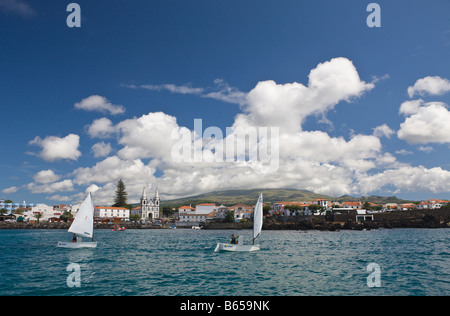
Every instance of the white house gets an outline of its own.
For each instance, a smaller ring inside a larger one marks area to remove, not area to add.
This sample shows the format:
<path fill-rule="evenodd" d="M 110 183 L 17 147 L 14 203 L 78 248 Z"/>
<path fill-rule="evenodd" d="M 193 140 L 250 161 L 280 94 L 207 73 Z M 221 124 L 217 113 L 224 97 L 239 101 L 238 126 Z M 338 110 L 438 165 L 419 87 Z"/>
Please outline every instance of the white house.
<path fill-rule="evenodd" d="M 356 202 L 351 201 L 349 202 L 342 202 L 342 207 L 345 208 L 358 209 L 360 209 L 362 207 L 362 203 L 360 201 Z"/>
<path fill-rule="evenodd" d="M 211 219 L 215 218 L 216 214 L 216 205 L 213 203 L 203 203 L 196 205 L 195 209 L 190 206 L 184 206 L 179 208 L 179 220 L 177 225 L 182 226 L 197 226 L 201 223 Z"/>
<path fill-rule="evenodd" d="M 224 219 L 229 212 L 230 211 L 228 207 L 223 205 L 220 205 L 216 210 L 216 218 L 220 219 Z"/>
<path fill-rule="evenodd" d="M 272 209 L 270 212 L 270 215 L 277 215 L 290 216 L 295 215 L 299 212 L 296 210 L 291 210 L 289 209 L 289 205 L 294 205 L 302 208 L 303 210 L 300 212 L 305 215 L 310 215 L 310 210 L 309 212 L 308 206 L 313 203 L 304 201 L 302 202 L 284 202 L 280 201 L 282 202 L 277 202 L 273 204 Z"/>
<path fill-rule="evenodd" d="M 233 212 L 234 210 L 234 217 L 236 221 L 240 220 L 244 218 L 250 218 L 252 212 L 254 207 L 248 205 L 242 204 L 236 204 L 230 208 Z"/>
<path fill-rule="evenodd" d="M 60 210 L 55 211 L 53 206 L 51 206 L 44 204 L 36 204 L 38 205 L 32 207 L 24 212 L 23 215 L 26 221 L 37 221 L 37 217 L 35 216 L 39 213 L 43 215 L 42 216 L 39 220 L 40 221 L 47 221 L 51 218 L 56 217 L 58 217 L 63 214 L 59 211 Z"/>
<path fill-rule="evenodd" d="M 194 208 L 190 206 L 183 206 L 178 209 L 179 215 L 180 216 L 190 214 L 194 214 L 195 212 L 195 208 Z"/>
<path fill-rule="evenodd" d="M 311 204 L 316 204 L 322 207 L 326 208 L 330 207 L 331 203 L 331 202 L 325 199 L 318 199 L 314 200 Z"/>
<path fill-rule="evenodd" d="M 94 219 L 102 221 L 113 221 L 114 219 L 118 219 L 122 220 L 129 221 L 130 217 L 130 210 L 122 207 L 114 207 L 100 206 L 96 206 L 94 210 Z"/>
<path fill-rule="evenodd" d="M 235 214 L 235 221 L 240 221 L 238 220 L 246 219 L 250 220 L 252 218 L 253 214 L 253 210 L 249 210 L 241 212 Z"/>
<path fill-rule="evenodd" d="M 185 215 L 180 215 L 180 219 L 179 223 L 181 224 L 185 223 L 194 225 L 194 224 L 198 225 L 201 222 L 207 221 L 206 220 L 209 214 L 183 214 Z"/>
<path fill-rule="evenodd" d="M 216 203 L 202 203 L 197 205 L 196 204 L 195 213 L 198 214 L 208 214 L 215 211 L 217 207 L 215 204 Z"/>

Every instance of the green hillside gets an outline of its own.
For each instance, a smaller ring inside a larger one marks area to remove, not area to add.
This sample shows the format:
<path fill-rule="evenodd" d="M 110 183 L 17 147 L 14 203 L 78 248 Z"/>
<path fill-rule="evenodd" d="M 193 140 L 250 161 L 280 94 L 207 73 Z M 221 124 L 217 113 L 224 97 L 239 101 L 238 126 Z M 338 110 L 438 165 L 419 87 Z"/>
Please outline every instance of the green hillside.
<path fill-rule="evenodd" d="M 215 191 L 199 195 L 172 200 L 162 201 L 162 206 L 167 206 L 178 207 L 184 205 L 195 205 L 201 203 L 215 203 L 219 205 L 223 204 L 229 206 L 240 203 L 251 205 L 255 204 L 261 191 L 264 197 L 264 202 L 270 204 L 279 201 L 309 201 L 320 198 L 326 198 L 324 199 L 334 200 L 334 198 L 330 196 L 318 194 L 306 190 L 284 189 L 247 189 L 245 190 L 235 190 Z"/>
<path fill-rule="evenodd" d="M 371 197 L 354 197 L 348 196 L 334 197 L 315 193 L 307 190 L 285 189 L 244 189 L 240 190 L 231 190 L 215 191 L 203 194 L 171 200 L 166 200 L 161 202 L 161 206 L 179 207 L 185 205 L 190 205 L 194 206 L 201 203 L 216 203 L 218 206 L 222 204 L 228 206 L 234 205 L 240 203 L 250 205 L 254 205 L 260 193 L 262 192 L 264 197 L 264 202 L 270 204 L 280 201 L 312 201 L 321 198 L 331 201 L 355 201 L 370 202 L 379 204 L 392 203 L 404 203 L 409 201 L 402 200 L 395 197 L 369 196 Z"/>

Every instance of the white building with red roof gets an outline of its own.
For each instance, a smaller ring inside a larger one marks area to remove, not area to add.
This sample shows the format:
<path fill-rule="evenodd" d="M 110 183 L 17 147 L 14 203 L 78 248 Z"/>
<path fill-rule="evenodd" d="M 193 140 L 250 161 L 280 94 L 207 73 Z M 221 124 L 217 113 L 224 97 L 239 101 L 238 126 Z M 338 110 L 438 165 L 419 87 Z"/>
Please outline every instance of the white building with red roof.
<path fill-rule="evenodd" d="M 98 221 L 103 221 L 101 222 L 110 221 L 112 222 L 116 219 L 117 220 L 129 221 L 130 217 L 130 210 L 126 208 L 122 207 L 97 206 L 95 206 L 94 211 L 94 219 Z"/>

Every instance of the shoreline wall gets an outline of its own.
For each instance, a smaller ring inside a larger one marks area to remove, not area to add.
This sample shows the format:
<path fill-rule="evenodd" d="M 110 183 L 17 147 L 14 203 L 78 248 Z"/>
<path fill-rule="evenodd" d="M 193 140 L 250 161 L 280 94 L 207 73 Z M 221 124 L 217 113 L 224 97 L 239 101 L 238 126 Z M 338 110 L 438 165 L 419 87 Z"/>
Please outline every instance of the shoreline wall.
<path fill-rule="evenodd" d="M 437 209 L 435 210 L 425 210 L 399 211 L 383 213 L 367 214 L 368 215 L 373 215 L 373 221 L 356 222 L 356 211 L 348 214 L 337 214 L 329 216 L 277 216 L 264 219 L 263 230 L 329 230 L 350 229 L 354 230 L 365 229 L 392 228 L 443 228 L 450 227 L 450 209 Z M 0 222 L 0 229 L 68 229 L 71 223 L 57 223 L 43 222 L 39 223 L 13 222 Z M 239 223 L 233 222 L 209 222 L 202 227 L 205 229 L 228 229 L 233 230 L 248 229 L 252 229 L 254 223 L 250 222 Z M 118 224 L 128 229 L 169 229 L 174 223 L 166 223 L 162 226 L 158 226 L 150 224 L 141 224 L 130 222 Z M 94 229 L 113 229 L 114 225 L 108 224 L 95 224 Z M 190 229 L 190 227 L 177 227 L 177 229 Z"/>

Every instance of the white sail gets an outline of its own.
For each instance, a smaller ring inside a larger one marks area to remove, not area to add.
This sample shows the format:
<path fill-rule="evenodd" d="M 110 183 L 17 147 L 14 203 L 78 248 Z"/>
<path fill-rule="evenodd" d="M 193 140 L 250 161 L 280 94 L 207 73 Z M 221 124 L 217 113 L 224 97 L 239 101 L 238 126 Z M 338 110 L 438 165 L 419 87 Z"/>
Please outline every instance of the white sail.
<path fill-rule="evenodd" d="M 253 219 L 254 223 L 253 228 L 253 240 L 255 240 L 259 235 L 261 231 L 263 222 L 263 197 L 262 193 L 261 193 L 254 210 Z"/>
<path fill-rule="evenodd" d="M 85 237 L 93 238 L 93 224 L 94 208 L 90 192 L 89 194 L 81 205 L 79 210 L 73 222 L 68 231 L 77 235 Z"/>
<path fill-rule="evenodd" d="M 262 192 L 256 204 L 253 216 L 254 225 L 253 226 L 253 244 L 244 244 L 242 236 L 239 236 L 239 240 L 238 243 L 230 244 L 232 243 L 218 243 L 214 251 L 215 252 L 227 251 L 230 252 L 249 252 L 256 251 L 260 250 L 260 246 L 254 244 L 255 239 L 258 237 L 261 232 L 262 228 L 263 220 L 263 197 Z"/>

